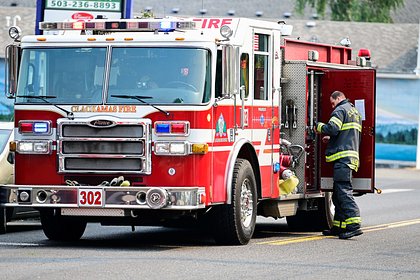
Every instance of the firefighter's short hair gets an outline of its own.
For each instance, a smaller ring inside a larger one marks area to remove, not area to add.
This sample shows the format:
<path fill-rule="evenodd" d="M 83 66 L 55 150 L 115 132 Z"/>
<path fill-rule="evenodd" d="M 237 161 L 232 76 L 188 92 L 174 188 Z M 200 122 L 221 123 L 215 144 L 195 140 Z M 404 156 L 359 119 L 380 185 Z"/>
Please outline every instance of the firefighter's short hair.
<path fill-rule="evenodd" d="M 335 100 L 339 97 L 343 97 L 344 99 L 346 98 L 344 93 L 340 91 L 335 91 L 331 94 L 331 98 Z"/>

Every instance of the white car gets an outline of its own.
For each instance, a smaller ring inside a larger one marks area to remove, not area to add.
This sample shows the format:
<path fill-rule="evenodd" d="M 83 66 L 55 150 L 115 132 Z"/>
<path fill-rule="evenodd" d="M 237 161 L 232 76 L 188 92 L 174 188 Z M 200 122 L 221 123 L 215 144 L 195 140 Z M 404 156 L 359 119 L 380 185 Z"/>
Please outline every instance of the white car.
<path fill-rule="evenodd" d="M 9 142 L 14 139 L 14 122 L 0 122 L 0 152 L 1 150 L 0 159 L 0 184 L 14 184 L 14 164 L 9 163 L 7 159 L 9 154 Z M 14 220 L 25 219 L 30 218 L 34 218 L 39 216 L 39 212 L 31 208 L 15 208 L 17 209 L 9 208 L 5 209 L 0 207 L 0 234 L 6 234 L 7 222 Z"/>
<path fill-rule="evenodd" d="M 1 150 L 0 159 L 0 184 L 10 184 L 14 183 L 14 165 L 8 162 L 7 158 L 9 154 L 9 142 L 13 139 L 14 135 L 14 122 L 0 122 L 0 152 Z"/>

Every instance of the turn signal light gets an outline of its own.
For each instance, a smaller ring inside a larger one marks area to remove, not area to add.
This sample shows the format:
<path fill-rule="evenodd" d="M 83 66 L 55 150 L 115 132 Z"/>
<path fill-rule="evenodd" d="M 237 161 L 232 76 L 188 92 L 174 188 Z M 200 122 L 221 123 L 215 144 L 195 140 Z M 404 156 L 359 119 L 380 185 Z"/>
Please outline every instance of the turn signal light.
<path fill-rule="evenodd" d="M 191 148 L 191 152 L 194 154 L 206 154 L 208 151 L 208 144 L 192 144 Z"/>
<path fill-rule="evenodd" d="M 15 152 L 16 150 L 17 145 L 15 141 L 10 141 L 9 144 L 9 151 L 11 152 Z"/>

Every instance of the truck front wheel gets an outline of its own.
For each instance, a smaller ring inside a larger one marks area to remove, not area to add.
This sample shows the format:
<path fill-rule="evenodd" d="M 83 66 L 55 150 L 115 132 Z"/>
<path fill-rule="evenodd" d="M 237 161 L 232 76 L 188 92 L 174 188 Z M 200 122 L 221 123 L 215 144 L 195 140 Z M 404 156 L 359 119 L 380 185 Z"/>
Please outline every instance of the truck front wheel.
<path fill-rule="evenodd" d="M 231 204 L 219 206 L 215 209 L 213 220 L 213 234 L 217 244 L 226 245 L 242 245 L 247 244 L 252 237 L 255 229 L 257 208 L 257 199 L 256 182 L 252 166 L 246 159 L 237 159 L 234 169 L 232 183 L 231 200 Z"/>
<path fill-rule="evenodd" d="M 84 232 L 86 228 L 87 223 L 79 218 L 73 217 L 67 217 L 58 215 L 54 215 L 53 211 L 41 211 L 40 214 L 42 228 L 44 233 L 48 239 L 56 241 L 75 241 L 80 239 Z"/>

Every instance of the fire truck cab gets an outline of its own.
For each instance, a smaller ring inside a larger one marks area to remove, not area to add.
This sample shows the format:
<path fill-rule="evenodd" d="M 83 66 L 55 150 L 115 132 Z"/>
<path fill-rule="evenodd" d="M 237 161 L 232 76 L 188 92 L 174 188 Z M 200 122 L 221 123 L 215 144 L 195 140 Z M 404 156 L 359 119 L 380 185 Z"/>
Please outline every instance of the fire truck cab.
<path fill-rule="evenodd" d="M 353 59 L 349 47 L 310 43 L 285 38 L 292 32 L 292 25 L 241 18 L 204 18 L 194 19 L 166 18 L 155 19 L 96 20 L 40 23 L 45 35 L 19 37 L 17 30 L 10 30 L 16 41 L 6 48 L 7 60 L 6 94 L 15 100 L 15 139 L 10 145 L 15 164 L 15 184 L 0 186 L 1 207 L 33 207 L 40 210 L 43 232 L 51 240 L 76 240 L 82 237 L 88 222 L 98 222 L 104 225 L 163 225 L 187 219 L 199 221 L 208 226 L 218 244 L 247 244 L 253 235 L 257 215 L 278 218 L 287 217 L 289 227 L 310 230 L 319 230 L 330 227 L 332 222 L 331 196 L 332 172 L 323 155 L 325 145 L 313 131 L 315 121 L 328 121 L 331 110 L 328 98 L 333 90 L 342 90 L 363 115 L 363 134 L 360 155 L 361 169 L 355 176 L 353 182 L 355 193 L 373 192 L 374 175 L 375 71 L 364 56 Z"/>

